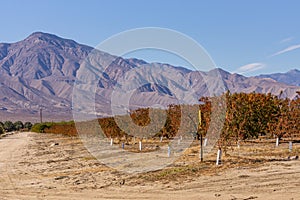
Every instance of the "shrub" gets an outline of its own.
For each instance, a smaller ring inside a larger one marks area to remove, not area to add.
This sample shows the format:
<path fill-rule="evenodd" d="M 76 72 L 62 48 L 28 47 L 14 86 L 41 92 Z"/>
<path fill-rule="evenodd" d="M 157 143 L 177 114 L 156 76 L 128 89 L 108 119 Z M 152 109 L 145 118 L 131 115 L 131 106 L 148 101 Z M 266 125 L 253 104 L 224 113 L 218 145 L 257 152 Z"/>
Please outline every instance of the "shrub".
<path fill-rule="evenodd" d="M 47 133 L 62 134 L 70 136 L 76 136 L 77 134 L 77 129 L 76 129 L 74 121 L 69 121 L 71 122 L 57 122 L 52 124 L 52 126 L 44 130 L 46 131 L 43 132 Z"/>
<path fill-rule="evenodd" d="M 45 122 L 47 123 L 37 123 L 32 126 L 31 130 L 32 132 L 43 133 L 45 132 L 45 128 L 46 129 L 52 128 L 50 127 L 54 124 L 50 122 Z"/>

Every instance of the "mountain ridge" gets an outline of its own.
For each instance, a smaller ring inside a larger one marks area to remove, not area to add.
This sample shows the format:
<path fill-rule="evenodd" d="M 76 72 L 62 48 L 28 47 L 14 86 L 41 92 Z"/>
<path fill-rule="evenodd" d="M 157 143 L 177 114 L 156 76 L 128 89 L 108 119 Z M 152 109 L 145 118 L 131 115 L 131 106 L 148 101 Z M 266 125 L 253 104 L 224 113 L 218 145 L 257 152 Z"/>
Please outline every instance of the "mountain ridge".
<path fill-rule="evenodd" d="M 276 81 L 288 84 L 289 85 L 291 85 L 300 86 L 300 70 L 296 69 L 292 69 L 285 73 L 279 73 L 267 74 L 263 74 L 256 77 L 261 78 L 270 78 Z"/>
<path fill-rule="evenodd" d="M 62 38 L 52 34 L 39 32 L 35 32 L 23 40 L 15 43 L 0 43 L 0 115 L 3 119 L 12 118 L 37 120 L 37 114 L 41 106 L 43 107 L 44 117 L 48 120 L 62 120 L 72 119 L 72 94 L 76 80 L 78 79 L 78 74 L 82 68 L 82 63 L 89 55 L 95 51 L 92 47 L 80 44 L 72 40 Z M 112 114 L 109 108 L 113 91 L 118 85 L 122 81 L 126 83 L 135 81 L 140 84 L 145 82 L 145 84 L 138 88 L 131 99 L 132 107 L 146 106 L 157 104 L 165 105 L 169 103 L 177 103 L 176 96 L 184 98 L 186 102 L 192 102 L 191 98 L 195 99 L 203 95 L 209 95 L 209 90 L 206 83 L 219 85 L 212 78 L 216 75 L 220 76 L 225 88 L 233 92 L 253 92 L 270 93 L 277 95 L 283 90 L 283 96 L 293 98 L 299 87 L 278 82 L 268 77 L 247 77 L 237 74 L 232 74 L 220 68 L 214 69 L 208 72 L 193 71 L 182 67 L 175 67 L 169 64 L 153 63 L 148 63 L 142 60 L 134 58 L 126 59 L 104 52 L 96 50 L 97 58 L 93 61 L 95 66 L 103 69 L 103 73 L 99 74 L 95 74 L 91 70 L 90 77 L 83 78 L 99 77 L 96 98 L 99 103 L 97 107 L 99 113 Z M 193 89 L 195 93 L 193 97 L 186 97 L 186 92 Z M 154 83 L 147 83 L 147 80 L 157 79 L 160 84 Z M 176 76 L 176 80 L 171 79 Z"/>

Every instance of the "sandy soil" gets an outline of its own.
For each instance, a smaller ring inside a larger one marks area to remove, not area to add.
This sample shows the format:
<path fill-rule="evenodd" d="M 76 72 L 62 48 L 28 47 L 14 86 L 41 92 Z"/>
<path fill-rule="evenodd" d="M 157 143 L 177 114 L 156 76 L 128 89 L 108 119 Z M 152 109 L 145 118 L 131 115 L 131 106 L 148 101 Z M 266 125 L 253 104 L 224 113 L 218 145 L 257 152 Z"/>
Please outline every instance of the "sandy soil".
<path fill-rule="evenodd" d="M 262 199 L 266 200 L 273 199 L 300 199 L 300 161 L 279 161 L 265 162 L 246 165 L 240 165 L 216 167 L 212 161 L 201 165 L 196 163 L 182 166 L 175 164 L 161 171 L 142 174 L 125 174 L 106 167 L 93 158 L 82 145 L 79 139 L 60 135 L 28 133 L 19 133 L 0 139 L 0 199 L 126 199 L 220 199 L 239 200 Z M 58 145 L 50 146 L 56 142 Z"/>

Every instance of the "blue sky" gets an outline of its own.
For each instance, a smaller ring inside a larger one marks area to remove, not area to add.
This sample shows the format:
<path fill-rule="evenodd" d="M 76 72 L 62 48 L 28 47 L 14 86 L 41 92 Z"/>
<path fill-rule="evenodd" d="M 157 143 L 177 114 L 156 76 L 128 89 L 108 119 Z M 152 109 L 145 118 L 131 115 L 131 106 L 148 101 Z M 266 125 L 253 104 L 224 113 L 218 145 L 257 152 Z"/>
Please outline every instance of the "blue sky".
<path fill-rule="evenodd" d="M 300 1 L 266 1 L 229 1 L 199 1 L 153 0 L 149 1 L 137 0 L 110 0 L 104 1 L 98 0 L 75 1 L 67 0 L 63 1 L 55 0 L 16 0 L 4 1 L 0 0 L 1 16 L 0 42 L 14 42 L 25 38 L 34 31 L 42 31 L 56 34 L 62 37 L 74 39 L 80 43 L 95 46 L 110 36 L 129 29 L 144 27 L 160 27 L 172 29 L 183 33 L 191 37 L 204 47 L 218 66 L 228 71 L 241 73 L 248 76 L 266 73 L 285 72 L 291 69 L 300 69 Z M 135 56 L 151 61 L 167 62 L 176 65 L 185 65 L 181 60 L 166 55 L 156 56 L 137 53 Z"/>

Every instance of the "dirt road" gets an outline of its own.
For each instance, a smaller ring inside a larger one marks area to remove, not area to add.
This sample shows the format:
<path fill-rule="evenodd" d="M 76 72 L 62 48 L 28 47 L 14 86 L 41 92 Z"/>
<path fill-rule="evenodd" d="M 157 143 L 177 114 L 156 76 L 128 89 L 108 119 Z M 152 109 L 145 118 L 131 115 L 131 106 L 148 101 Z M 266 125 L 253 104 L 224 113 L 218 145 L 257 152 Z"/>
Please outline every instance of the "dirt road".
<path fill-rule="evenodd" d="M 17 134 L 4 137 L 0 139 L 0 179 L 1 191 L 15 192 L 15 187 L 13 182 L 10 177 L 11 173 L 14 173 L 16 163 L 18 163 L 18 160 L 22 154 L 22 150 L 25 148 L 28 143 L 28 133 L 25 133 L 21 134 Z"/>
<path fill-rule="evenodd" d="M 163 173 L 156 172 L 139 175 L 125 174 L 106 167 L 93 158 L 82 145 L 79 139 L 60 135 L 28 133 L 20 133 L 0 139 L 0 199 L 122 199 L 212 199 L 239 200 L 262 199 L 266 200 L 277 199 L 284 199 L 293 200 L 300 199 L 300 161 L 272 162 L 255 167 L 239 167 L 225 170 L 213 169 L 213 173 L 209 173 L 201 175 L 177 175 L 162 177 Z"/>

